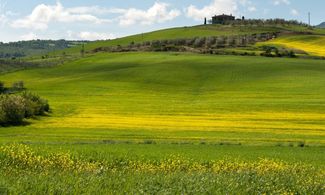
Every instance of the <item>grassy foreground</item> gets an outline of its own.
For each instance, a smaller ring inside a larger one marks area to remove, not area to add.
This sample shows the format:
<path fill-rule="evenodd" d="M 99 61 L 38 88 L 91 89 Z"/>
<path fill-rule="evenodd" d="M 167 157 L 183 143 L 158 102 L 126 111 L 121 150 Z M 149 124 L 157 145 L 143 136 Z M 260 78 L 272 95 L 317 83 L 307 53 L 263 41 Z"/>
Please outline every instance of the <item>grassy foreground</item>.
<path fill-rule="evenodd" d="M 0 79 L 9 84 L 18 80 L 24 80 L 28 89 L 48 99 L 53 111 L 52 116 L 28 121 L 29 125 L 22 127 L 0 128 L 0 192 L 36 194 L 40 193 L 61 194 L 81 193 L 114 194 L 130 193 L 149 194 L 155 193 L 170 194 L 261 194 L 265 193 L 292 194 L 323 194 L 325 183 L 324 163 L 325 126 L 324 122 L 325 114 L 325 71 L 324 60 L 287 59 L 254 57 L 212 56 L 172 53 L 117 53 L 115 54 L 99 54 L 51 68 L 38 68 L 2 75 Z"/>
<path fill-rule="evenodd" d="M 55 147 L 45 151 L 43 146 L 33 149 L 25 145 L 16 145 L 0 147 L 0 161 L 1 165 L 0 172 L 0 183 L 4 192 L 25 193 L 32 193 L 69 194 L 73 193 L 100 194 L 154 194 L 185 194 L 212 194 L 262 194 L 266 193 L 289 194 L 324 194 L 325 172 L 320 167 L 291 160 L 287 161 L 263 158 L 251 160 L 230 157 L 221 159 L 218 157 L 213 160 L 199 159 L 202 155 L 196 153 L 195 158 L 184 157 L 184 152 L 177 155 L 174 154 L 184 148 L 188 152 L 194 152 L 199 148 L 191 146 L 175 146 L 171 149 L 164 150 L 164 146 L 147 147 L 142 145 L 127 145 L 135 149 L 128 154 L 122 153 L 126 145 L 112 145 L 100 146 L 92 145 L 77 146 L 79 152 L 73 154 L 67 151 L 61 152 L 66 149 Z M 315 150 L 300 151 L 296 149 L 280 148 L 278 151 L 283 158 L 286 150 L 290 156 L 294 152 L 305 154 L 303 158 L 311 157 L 310 153 Z M 199 151 L 206 151 L 212 148 L 218 151 L 233 155 L 232 148 L 226 147 L 204 146 Z M 268 148 L 264 148 L 260 151 L 253 147 L 244 148 L 238 147 L 244 153 L 248 151 L 255 153 L 273 151 Z M 167 151 L 172 152 L 172 155 L 165 157 Z M 112 153 L 116 148 L 118 155 Z M 157 156 L 157 151 L 163 153 Z M 320 162 L 321 158 L 317 158 L 317 162 Z M 148 151 L 139 148 L 150 149 Z M 152 149 L 156 150 L 153 154 Z M 55 148 L 55 152 L 51 152 Z"/>

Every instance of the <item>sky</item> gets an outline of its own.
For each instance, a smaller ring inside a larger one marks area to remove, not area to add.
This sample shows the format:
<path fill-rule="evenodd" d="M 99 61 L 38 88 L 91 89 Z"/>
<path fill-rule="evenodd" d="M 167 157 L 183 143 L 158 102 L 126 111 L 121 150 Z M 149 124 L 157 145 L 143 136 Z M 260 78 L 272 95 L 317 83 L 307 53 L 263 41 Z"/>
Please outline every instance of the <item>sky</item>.
<path fill-rule="evenodd" d="M 325 0 L 211 0 L 106 0 L 0 0 L 0 42 L 8 42 L 22 40 L 44 39 L 95 40 L 112 39 L 129 35 L 152 31 L 166 28 L 197 25 L 203 23 L 205 17 L 210 18 L 214 15 L 219 14 L 232 14 L 239 18 L 244 15 L 247 18 L 281 18 L 298 20 L 307 23 L 308 21 L 308 12 L 311 12 L 311 24 L 316 25 L 325 21 Z"/>

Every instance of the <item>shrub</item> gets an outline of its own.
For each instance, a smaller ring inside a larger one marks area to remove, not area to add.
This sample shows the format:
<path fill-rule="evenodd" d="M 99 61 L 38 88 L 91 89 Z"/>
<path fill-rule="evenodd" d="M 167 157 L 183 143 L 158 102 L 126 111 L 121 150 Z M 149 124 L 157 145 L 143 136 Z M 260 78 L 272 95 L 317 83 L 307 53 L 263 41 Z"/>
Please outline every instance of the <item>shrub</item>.
<path fill-rule="evenodd" d="M 177 46 L 181 46 L 186 45 L 186 39 L 177 39 L 176 38 L 175 43 Z"/>
<path fill-rule="evenodd" d="M 210 47 L 216 43 L 216 41 L 215 37 L 208 37 L 206 40 L 206 47 L 210 48 Z"/>
<path fill-rule="evenodd" d="M 292 51 L 292 50 L 288 52 L 288 57 L 294 58 L 297 57 L 294 51 Z"/>
<path fill-rule="evenodd" d="M 14 90 L 19 91 L 24 89 L 24 82 L 23 81 L 20 81 L 13 83 L 12 88 Z"/>
<path fill-rule="evenodd" d="M 203 46 L 205 43 L 205 38 L 203 37 L 201 38 L 196 38 L 194 43 L 194 47 L 198 48 Z"/>
<path fill-rule="evenodd" d="M 185 46 L 192 46 L 194 43 L 196 38 L 191 38 L 193 39 L 187 39 L 185 44 L 187 45 Z"/>
<path fill-rule="evenodd" d="M 41 98 L 37 95 L 33 94 L 29 92 L 25 92 L 19 95 L 15 94 L 5 95 L 0 95 L 0 125 L 18 125 L 22 123 L 24 119 L 25 118 L 29 118 L 37 116 L 45 115 L 45 113 L 50 111 L 50 107 L 47 101 Z"/>
<path fill-rule="evenodd" d="M 228 37 L 221 36 L 223 37 L 218 37 L 216 43 L 219 48 L 221 47 L 225 47 L 226 42 L 227 38 Z"/>
<path fill-rule="evenodd" d="M 3 93 L 5 90 L 4 84 L 1 80 L 0 82 L 0 93 Z"/>
<path fill-rule="evenodd" d="M 26 107 L 25 100 L 23 97 L 16 95 L 6 95 L 1 97 L 0 102 L 1 123 L 6 124 L 15 124 L 13 125 L 21 124 L 23 120 L 25 117 L 25 113 Z"/>
<path fill-rule="evenodd" d="M 37 95 L 29 92 L 24 92 L 22 95 L 25 101 L 26 107 L 25 113 L 25 117 L 31 117 L 40 115 L 44 115 L 47 112 L 49 112 L 50 108 L 48 103 L 47 100 L 45 100 L 41 98 Z"/>

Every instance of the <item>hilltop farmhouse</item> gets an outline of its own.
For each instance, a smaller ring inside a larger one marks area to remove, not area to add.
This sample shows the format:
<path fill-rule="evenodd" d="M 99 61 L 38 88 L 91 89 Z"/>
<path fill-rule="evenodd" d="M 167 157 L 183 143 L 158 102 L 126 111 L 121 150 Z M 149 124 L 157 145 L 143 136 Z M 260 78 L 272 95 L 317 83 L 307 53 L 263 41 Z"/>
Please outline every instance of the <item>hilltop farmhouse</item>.
<path fill-rule="evenodd" d="M 234 21 L 236 20 L 235 16 L 231 15 L 233 14 L 229 15 L 221 14 L 223 15 L 217 15 L 213 16 L 211 20 L 209 20 L 209 23 L 214 24 L 224 24 L 229 21 Z M 239 20 L 243 20 L 246 18 L 242 17 L 242 19 L 236 19 Z M 206 18 L 205 20 L 205 25 L 206 23 Z"/>
<path fill-rule="evenodd" d="M 223 24 L 227 21 L 234 21 L 235 19 L 235 17 L 231 15 L 227 15 L 223 14 L 221 15 L 216 15 L 212 17 L 212 24 Z"/>

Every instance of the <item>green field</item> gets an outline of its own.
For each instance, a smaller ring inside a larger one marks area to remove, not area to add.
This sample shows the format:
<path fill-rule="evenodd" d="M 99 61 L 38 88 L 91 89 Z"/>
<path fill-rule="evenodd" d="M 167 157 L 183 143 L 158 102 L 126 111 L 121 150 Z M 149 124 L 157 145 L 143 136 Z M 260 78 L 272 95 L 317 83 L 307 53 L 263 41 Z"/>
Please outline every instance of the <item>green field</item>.
<path fill-rule="evenodd" d="M 194 141 L 248 143 L 252 144 L 267 143 L 274 145 L 278 143 L 305 142 L 310 145 L 324 145 L 324 101 L 325 91 L 324 62 L 320 60 L 272 59 L 255 57 L 211 56 L 170 53 L 130 53 L 128 54 L 103 54 L 82 59 L 75 62 L 52 68 L 34 69 L 4 75 L 0 77 L 8 83 L 18 80 L 24 80 L 28 89 L 45 97 L 49 100 L 53 109 L 53 116 L 43 118 L 38 121 L 31 121 L 31 125 L 23 128 L 15 127 L 8 129 L 2 134 L 1 141 L 74 142 L 99 142 L 112 139 L 131 140 L 139 141 L 144 140 L 170 141 L 187 140 Z"/>
<path fill-rule="evenodd" d="M 0 80 L 9 85 L 18 80 L 23 80 L 28 90 L 36 93 L 49 100 L 52 110 L 50 116 L 29 120 L 26 126 L 0 128 L 0 142 L 5 148 L 0 149 L 0 189 L 4 188 L 14 193 L 45 193 L 56 194 L 83 193 L 118 194 L 127 193 L 196 194 L 215 193 L 220 194 L 307 193 L 324 194 L 325 126 L 325 64 L 324 60 L 203 55 L 184 53 L 142 53 L 103 53 L 90 55 L 72 62 L 48 68 L 37 68 L 0 75 Z M 13 143 L 22 143 L 27 144 L 22 146 L 9 146 Z M 26 145 L 31 149 L 24 149 Z"/>

